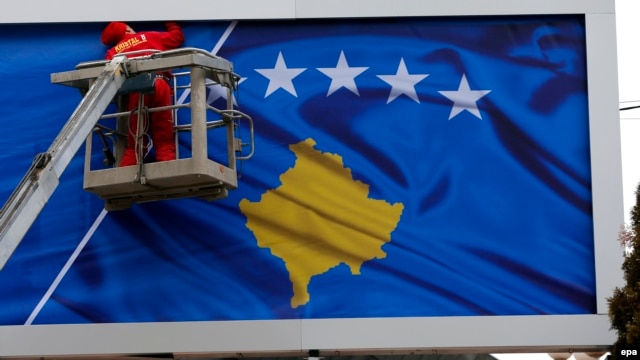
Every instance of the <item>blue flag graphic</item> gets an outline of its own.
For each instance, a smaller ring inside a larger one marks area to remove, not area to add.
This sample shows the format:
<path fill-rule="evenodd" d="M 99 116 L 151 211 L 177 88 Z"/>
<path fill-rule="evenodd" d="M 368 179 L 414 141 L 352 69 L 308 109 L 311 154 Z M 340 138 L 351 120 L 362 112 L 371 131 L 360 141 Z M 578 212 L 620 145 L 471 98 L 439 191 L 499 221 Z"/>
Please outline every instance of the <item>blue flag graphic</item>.
<path fill-rule="evenodd" d="M 195 198 L 143 204 L 108 214 L 96 224 L 102 202 L 76 188 L 64 187 L 58 190 L 82 198 L 86 205 L 72 204 L 67 214 L 47 210 L 37 223 L 58 222 L 51 231 L 32 231 L 0 277 L 0 284 L 15 290 L 23 300 L 19 306 L 11 295 L 0 296 L 0 322 L 23 323 L 30 314 L 36 323 L 130 322 L 319 318 L 555 314 L 588 314 L 596 312 L 584 19 L 580 16 L 526 17 L 394 18 L 185 24 L 187 45 L 213 51 L 231 61 L 242 80 L 234 98 L 239 110 L 251 115 L 255 124 L 256 153 L 251 160 L 240 163 L 239 187 L 226 199 L 210 203 Z M 69 235 L 66 225 L 69 221 L 82 230 L 97 224 L 80 253 L 49 296 L 45 290 L 83 236 Z M 11 273 L 23 278 L 30 259 L 47 259 L 48 273 L 38 267 L 32 286 L 9 278 Z M 213 85 L 207 90 L 210 104 L 223 107 L 226 100 Z M 189 153 L 189 140 L 181 138 L 182 153 Z M 47 243 L 62 247 L 53 255 Z M 33 314 L 39 300 L 47 300 Z M 69 171 L 80 177 L 78 168 Z"/>

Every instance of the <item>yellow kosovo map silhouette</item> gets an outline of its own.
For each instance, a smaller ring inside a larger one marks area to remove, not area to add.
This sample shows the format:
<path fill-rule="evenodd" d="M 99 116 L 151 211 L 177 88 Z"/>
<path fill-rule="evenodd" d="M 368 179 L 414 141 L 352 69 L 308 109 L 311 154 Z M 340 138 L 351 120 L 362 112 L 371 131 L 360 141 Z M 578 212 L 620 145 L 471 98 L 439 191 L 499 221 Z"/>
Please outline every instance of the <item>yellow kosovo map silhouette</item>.
<path fill-rule="evenodd" d="M 312 138 L 290 146 L 297 157 L 295 164 L 280 176 L 281 186 L 263 194 L 259 202 L 251 202 L 244 198 L 240 203 L 240 209 L 247 219 L 247 226 L 254 234 L 260 247 L 270 249 L 273 255 L 283 260 L 288 271 L 293 286 L 292 309 L 305 304 L 311 299 L 307 289 L 311 278 L 324 273 L 342 263 L 346 264 L 354 275 L 360 274 L 361 265 L 368 260 L 384 258 L 386 254 L 382 249 L 383 245 L 390 241 L 390 234 L 397 226 L 404 207 L 402 203 L 390 204 L 384 201 L 368 198 L 369 185 L 353 179 L 350 169 L 344 167 L 342 157 L 335 154 L 323 153 L 313 148 L 316 144 Z"/>

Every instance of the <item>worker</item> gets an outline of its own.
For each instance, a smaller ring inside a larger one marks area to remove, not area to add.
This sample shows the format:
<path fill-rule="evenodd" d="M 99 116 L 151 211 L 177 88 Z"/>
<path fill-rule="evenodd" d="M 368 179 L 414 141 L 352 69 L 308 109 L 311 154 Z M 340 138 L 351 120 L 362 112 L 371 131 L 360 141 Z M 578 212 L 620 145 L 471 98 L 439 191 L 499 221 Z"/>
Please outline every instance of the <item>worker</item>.
<path fill-rule="evenodd" d="M 143 126 L 149 129 L 151 140 L 151 146 L 147 141 L 148 136 L 137 137 L 137 111 L 140 93 L 130 93 L 127 99 L 127 109 L 131 112 L 130 121 L 130 127 L 127 139 L 127 144 L 120 166 L 129 166 L 137 164 L 138 147 L 142 147 L 142 157 L 146 156 L 152 146 L 155 150 L 156 161 L 167 161 L 176 159 L 176 148 L 173 129 L 173 122 L 171 110 L 166 110 L 149 113 L 150 123 L 143 122 Z M 137 32 L 127 24 L 122 22 L 110 22 L 101 34 L 101 40 L 103 44 L 110 47 L 106 54 L 106 59 L 110 60 L 118 54 L 136 52 L 128 56 L 129 58 L 147 55 L 143 50 L 157 50 L 162 51 L 174 49 L 180 47 L 184 41 L 184 35 L 180 26 L 174 22 L 165 22 L 165 32 L 152 31 Z M 148 108 L 162 107 L 171 105 L 172 101 L 171 72 L 163 72 L 156 75 L 153 93 L 144 95 L 144 106 Z M 144 163 L 144 158 L 139 160 Z"/>

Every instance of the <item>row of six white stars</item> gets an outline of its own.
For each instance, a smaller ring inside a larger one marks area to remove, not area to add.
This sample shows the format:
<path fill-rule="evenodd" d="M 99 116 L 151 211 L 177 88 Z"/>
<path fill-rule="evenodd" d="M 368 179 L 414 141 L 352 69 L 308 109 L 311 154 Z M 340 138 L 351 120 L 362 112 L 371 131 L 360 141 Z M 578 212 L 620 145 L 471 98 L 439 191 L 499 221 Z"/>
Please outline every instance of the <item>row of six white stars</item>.
<path fill-rule="evenodd" d="M 420 102 L 415 89 L 415 85 L 430 75 L 428 74 L 410 74 L 402 57 L 395 75 L 378 75 L 376 76 L 391 86 L 391 91 L 387 100 L 387 104 L 391 102 L 400 96 L 405 95 L 418 103 Z M 476 102 L 492 90 L 471 90 L 465 74 L 463 73 L 458 89 L 453 91 L 439 91 L 439 93 L 451 100 L 453 104 L 449 120 L 464 111 L 468 111 L 481 120 L 482 118 Z M 297 93 L 292 80 L 306 70 L 306 68 L 288 68 L 280 51 L 274 68 L 266 69 L 255 69 L 256 72 L 270 80 L 264 97 L 266 98 L 277 90 L 282 89 L 297 97 Z M 328 96 L 343 87 L 360 96 L 354 79 L 369 67 L 350 67 L 342 50 L 335 68 L 316 68 L 331 79 L 331 83 L 327 95 Z"/>

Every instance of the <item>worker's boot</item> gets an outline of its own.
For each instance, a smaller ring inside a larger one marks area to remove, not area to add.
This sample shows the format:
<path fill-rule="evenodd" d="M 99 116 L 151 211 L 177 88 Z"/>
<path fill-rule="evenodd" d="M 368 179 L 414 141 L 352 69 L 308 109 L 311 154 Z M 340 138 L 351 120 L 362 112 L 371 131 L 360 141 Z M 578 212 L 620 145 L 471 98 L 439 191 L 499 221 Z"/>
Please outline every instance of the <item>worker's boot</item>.
<path fill-rule="evenodd" d="M 151 127 L 151 135 L 155 152 L 156 161 L 168 161 L 176 159 L 176 148 L 173 127 L 173 122 L 170 111 L 164 111 L 151 115 L 159 115 L 153 117 Z"/>

